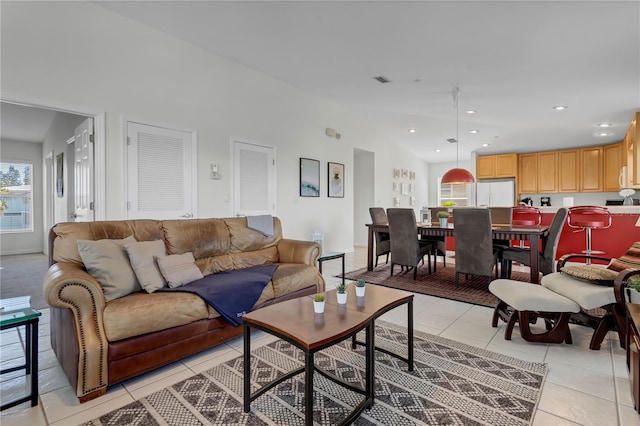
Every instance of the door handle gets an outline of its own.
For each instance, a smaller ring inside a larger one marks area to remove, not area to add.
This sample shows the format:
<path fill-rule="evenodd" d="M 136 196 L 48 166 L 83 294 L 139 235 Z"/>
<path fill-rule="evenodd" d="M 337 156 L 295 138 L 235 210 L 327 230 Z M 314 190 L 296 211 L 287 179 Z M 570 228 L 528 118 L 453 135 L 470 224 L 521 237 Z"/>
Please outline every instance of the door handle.
<path fill-rule="evenodd" d="M 180 217 L 185 218 L 189 218 L 193 217 L 193 215 L 189 213 L 187 213 L 185 214 L 180 216 Z"/>

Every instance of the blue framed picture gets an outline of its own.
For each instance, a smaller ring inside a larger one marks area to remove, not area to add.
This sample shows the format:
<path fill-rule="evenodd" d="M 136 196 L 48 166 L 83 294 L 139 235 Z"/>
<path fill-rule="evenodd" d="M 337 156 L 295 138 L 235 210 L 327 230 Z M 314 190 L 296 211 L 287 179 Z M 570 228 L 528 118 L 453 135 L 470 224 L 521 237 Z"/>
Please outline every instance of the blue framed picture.
<path fill-rule="evenodd" d="M 300 158 L 300 197 L 320 197 L 320 162 L 317 160 L 304 158 Z"/>

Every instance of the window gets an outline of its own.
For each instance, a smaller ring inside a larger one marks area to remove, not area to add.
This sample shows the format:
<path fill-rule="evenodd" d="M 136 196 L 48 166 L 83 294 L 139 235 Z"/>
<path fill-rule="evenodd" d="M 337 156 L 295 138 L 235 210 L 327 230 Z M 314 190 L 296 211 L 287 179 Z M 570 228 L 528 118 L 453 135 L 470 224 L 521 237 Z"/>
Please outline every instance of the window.
<path fill-rule="evenodd" d="M 20 162 L 0 162 L 0 232 L 16 232 L 33 231 L 32 196 L 31 184 L 32 174 L 32 164 Z"/>
<path fill-rule="evenodd" d="M 454 206 L 460 207 L 469 205 L 468 201 L 469 199 L 469 184 L 441 184 L 441 178 L 438 178 L 438 206 L 442 206 L 444 202 L 454 201 Z"/>

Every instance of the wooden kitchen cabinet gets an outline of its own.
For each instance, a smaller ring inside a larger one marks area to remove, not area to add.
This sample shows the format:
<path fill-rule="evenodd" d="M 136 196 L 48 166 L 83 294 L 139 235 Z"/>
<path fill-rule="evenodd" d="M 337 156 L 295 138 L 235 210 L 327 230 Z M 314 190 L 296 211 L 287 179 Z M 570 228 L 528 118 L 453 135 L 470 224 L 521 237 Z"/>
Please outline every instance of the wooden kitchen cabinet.
<path fill-rule="evenodd" d="M 529 154 L 522 154 L 518 155 L 518 191 L 520 194 L 537 193 L 537 178 L 538 174 L 537 169 L 537 153 L 533 153 Z"/>
<path fill-rule="evenodd" d="M 580 191 L 580 149 L 574 149 L 570 150 L 558 151 L 558 167 L 559 171 L 558 188 L 558 192 L 568 192 L 575 193 Z"/>
<path fill-rule="evenodd" d="M 548 152 L 543 152 L 537 153 L 537 193 L 554 193 L 558 192 L 558 151 L 550 151 Z"/>
<path fill-rule="evenodd" d="M 636 112 L 633 118 L 627 133 L 628 137 L 628 165 L 627 163 L 630 183 L 629 187 L 636 188 L 640 188 L 640 112 Z"/>
<path fill-rule="evenodd" d="M 603 147 L 603 191 L 608 192 L 617 192 L 621 189 L 620 172 L 623 165 L 623 143 L 618 143 L 616 144 L 608 145 Z"/>
<path fill-rule="evenodd" d="M 478 179 L 505 178 L 514 177 L 517 175 L 518 161 L 518 155 L 514 153 L 512 154 L 505 154 L 485 156 L 477 157 L 476 164 L 476 176 Z"/>
<path fill-rule="evenodd" d="M 580 150 L 580 160 L 581 164 L 580 173 L 580 192 L 603 192 L 603 147 L 599 146 L 595 147 L 584 148 Z"/>

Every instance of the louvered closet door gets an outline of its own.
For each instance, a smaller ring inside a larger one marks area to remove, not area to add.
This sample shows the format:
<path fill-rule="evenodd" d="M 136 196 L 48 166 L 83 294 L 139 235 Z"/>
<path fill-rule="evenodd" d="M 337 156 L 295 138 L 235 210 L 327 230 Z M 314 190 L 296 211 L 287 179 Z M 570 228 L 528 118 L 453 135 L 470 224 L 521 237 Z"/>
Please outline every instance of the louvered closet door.
<path fill-rule="evenodd" d="M 127 219 L 164 219 L 193 218 L 195 213 L 194 203 L 196 190 L 195 163 L 193 156 L 195 149 L 195 139 L 193 133 L 136 123 L 127 122 Z"/>
<path fill-rule="evenodd" d="M 234 215 L 239 216 L 276 214 L 275 157 L 275 148 L 237 141 L 233 141 L 234 181 Z"/>

